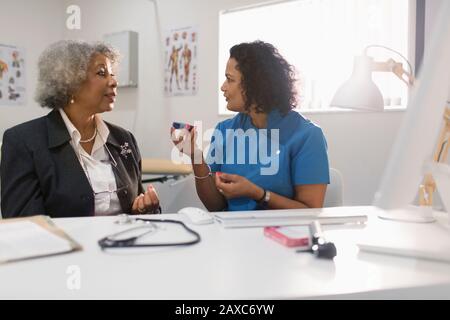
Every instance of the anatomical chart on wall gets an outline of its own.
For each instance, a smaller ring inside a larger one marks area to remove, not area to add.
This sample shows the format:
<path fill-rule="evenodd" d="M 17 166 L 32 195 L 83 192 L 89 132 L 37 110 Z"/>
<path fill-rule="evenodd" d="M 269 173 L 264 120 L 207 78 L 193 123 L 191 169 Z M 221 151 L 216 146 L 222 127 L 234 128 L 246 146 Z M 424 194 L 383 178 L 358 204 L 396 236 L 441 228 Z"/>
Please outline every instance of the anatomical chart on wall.
<path fill-rule="evenodd" d="M 0 44 L 0 105 L 21 105 L 25 104 L 26 92 L 25 69 L 25 54 L 24 49 L 18 48 L 14 46 L 4 45 Z"/>
<path fill-rule="evenodd" d="M 173 96 L 196 95 L 198 88 L 197 55 L 198 37 L 198 32 L 196 27 L 186 27 L 184 28 L 175 29 L 165 32 L 163 47 L 164 49 L 164 67 L 165 71 L 164 76 L 164 88 L 166 96 Z"/>

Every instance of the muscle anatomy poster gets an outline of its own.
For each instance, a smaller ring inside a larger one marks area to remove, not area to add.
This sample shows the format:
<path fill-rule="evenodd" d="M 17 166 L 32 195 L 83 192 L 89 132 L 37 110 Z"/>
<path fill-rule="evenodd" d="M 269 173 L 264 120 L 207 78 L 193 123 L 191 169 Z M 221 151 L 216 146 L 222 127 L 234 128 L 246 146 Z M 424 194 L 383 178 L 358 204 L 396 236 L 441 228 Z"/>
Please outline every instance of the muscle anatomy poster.
<path fill-rule="evenodd" d="M 21 105 L 25 104 L 26 85 L 25 76 L 25 54 L 24 50 L 13 46 L 4 45 L 0 44 L 0 105 Z"/>
<path fill-rule="evenodd" d="M 164 47 L 165 71 L 164 87 L 166 96 L 172 96 L 195 95 L 198 89 L 197 55 L 198 39 L 198 32 L 196 27 L 187 27 L 172 30 L 165 32 L 163 47 Z"/>

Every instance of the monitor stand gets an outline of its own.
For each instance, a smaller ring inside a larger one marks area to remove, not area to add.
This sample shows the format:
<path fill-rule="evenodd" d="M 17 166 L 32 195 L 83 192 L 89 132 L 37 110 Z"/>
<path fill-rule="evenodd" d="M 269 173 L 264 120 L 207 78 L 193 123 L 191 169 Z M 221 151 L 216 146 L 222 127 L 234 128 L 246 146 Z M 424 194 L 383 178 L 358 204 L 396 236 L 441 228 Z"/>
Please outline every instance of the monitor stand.
<path fill-rule="evenodd" d="M 428 206 L 418 206 L 410 205 L 405 208 L 400 209 L 384 210 L 379 212 L 378 217 L 382 219 L 406 222 L 421 223 L 430 223 L 436 221 L 433 215 L 432 207 Z"/>

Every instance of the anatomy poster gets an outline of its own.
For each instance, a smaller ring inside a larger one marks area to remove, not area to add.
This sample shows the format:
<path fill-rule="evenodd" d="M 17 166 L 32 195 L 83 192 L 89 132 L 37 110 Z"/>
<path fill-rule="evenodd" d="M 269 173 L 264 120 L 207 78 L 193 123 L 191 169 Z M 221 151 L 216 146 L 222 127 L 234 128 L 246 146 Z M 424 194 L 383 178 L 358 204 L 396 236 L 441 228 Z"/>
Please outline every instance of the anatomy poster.
<path fill-rule="evenodd" d="M 25 55 L 24 50 L 13 46 L 1 45 L 0 43 L 0 105 L 21 105 L 25 104 L 26 85 L 25 76 Z"/>
<path fill-rule="evenodd" d="M 198 39 L 198 32 L 196 27 L 187 27 L 186 28 L 174 29 L 165 33 L 164 42 L 165 72 L 164 85 L 166 96 L 174 96 L 193 95 L 197 94 L 198 84 L 197 55 Z"/>

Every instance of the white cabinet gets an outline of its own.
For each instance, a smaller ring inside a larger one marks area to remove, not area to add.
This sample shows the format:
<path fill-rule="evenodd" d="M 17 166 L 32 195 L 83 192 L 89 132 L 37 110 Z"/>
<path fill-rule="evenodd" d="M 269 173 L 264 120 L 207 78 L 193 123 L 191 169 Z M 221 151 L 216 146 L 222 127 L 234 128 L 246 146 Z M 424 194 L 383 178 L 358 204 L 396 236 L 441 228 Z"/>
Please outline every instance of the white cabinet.
<path fill-rule="evenodd" d="M 123 31 L 121 32 L 113 33 L 104 35 L 104 41 L 120 51 L 121 57 L 119 67 L 117 74 L 118 84 L 119 87 L 138 87 L 138 33 L 133 31 Z"/>

